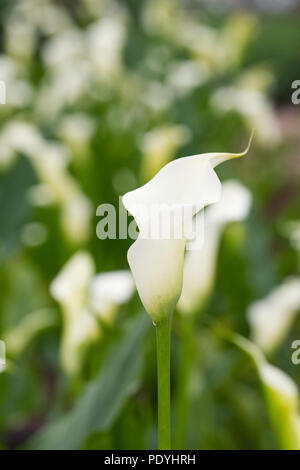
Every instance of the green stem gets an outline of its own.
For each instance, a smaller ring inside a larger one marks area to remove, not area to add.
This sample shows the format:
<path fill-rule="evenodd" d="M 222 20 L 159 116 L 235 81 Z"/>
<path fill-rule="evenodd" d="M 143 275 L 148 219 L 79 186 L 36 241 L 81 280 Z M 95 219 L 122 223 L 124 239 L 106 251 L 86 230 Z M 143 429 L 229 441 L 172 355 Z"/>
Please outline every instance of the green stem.
<path fill-rule="evenodd" d="M 178 376 L 176 400 L 176 412 L 175 416 L 176 422 L 174 440 L 174 448 L 178 450 L 183 450 L 185 447 L 185 443 L 187 422 L 189 407 L 189 387 L 194 358 L 194 334 L 195 314 L 187 315 L 182 318 L 181 327 L 182 338 L 181 336 L 182 348 L 180 358 Z"/>
<path fill-rule="evenodd" d="M 158 389 L 158 450 L 171 450 L 171 424 L 170 401 L 170 339 L 171 331 L 172 315 L 170 315 L 159 321 L 156 325 L 157 351 L 157 367 Z"/>

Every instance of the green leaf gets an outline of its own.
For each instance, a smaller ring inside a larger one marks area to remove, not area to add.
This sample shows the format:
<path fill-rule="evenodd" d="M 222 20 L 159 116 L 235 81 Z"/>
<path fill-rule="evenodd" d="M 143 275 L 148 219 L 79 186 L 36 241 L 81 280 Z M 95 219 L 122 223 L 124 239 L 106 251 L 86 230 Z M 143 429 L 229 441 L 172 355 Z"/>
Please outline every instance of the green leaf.
<path fill-rule="evenodd" d="M 0 230 L 0 259 L 7 257 L 8 253 L 16 247 L 19 243 L 20 231 L 30 212 L 30 207 L 27 201 L 26 195 L 29 188 L 36 180 L 34 173 L 28 161 L 24 158 L 20 158 L 11 170 L 1 179 L 0 190 L 0 215 L 1 219 Z"/>
<path fill-rule="evenodd" d="M 148 317 L 144 314 L 139 318 L 134 320 L 129 329 L 125 332 L 123 340 L 107 356 L 103 366 L 98 375 L 86 388 L 70 413 L 58 421 L 46 427 L 29 443 L 29 447 L 35 449 L 77 449 L 81 447 L 84 441 L 89 434 L 96 431 L 104 431 L 109 428 L 114 421 L 125 401 L 136 388 L 142 365 L 142 355 L 141 350 L 144 337 L 150 323 Z"/>

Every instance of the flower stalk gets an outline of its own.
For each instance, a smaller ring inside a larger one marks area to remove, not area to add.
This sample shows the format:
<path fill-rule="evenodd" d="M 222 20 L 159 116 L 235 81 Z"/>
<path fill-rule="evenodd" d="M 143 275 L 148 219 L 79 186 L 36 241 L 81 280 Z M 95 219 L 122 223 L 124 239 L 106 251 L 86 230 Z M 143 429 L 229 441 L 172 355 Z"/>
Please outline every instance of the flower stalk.
<path fill-rule="evenodd" d="M 158 450 L 171 450 L 171 418 L 170 395 L 170 357 L 171 333 L 172 313 L 159 321 L 156 325 L 157 353 L 157 373 L 158 383 L 157 387 L 158 393 Z"/>

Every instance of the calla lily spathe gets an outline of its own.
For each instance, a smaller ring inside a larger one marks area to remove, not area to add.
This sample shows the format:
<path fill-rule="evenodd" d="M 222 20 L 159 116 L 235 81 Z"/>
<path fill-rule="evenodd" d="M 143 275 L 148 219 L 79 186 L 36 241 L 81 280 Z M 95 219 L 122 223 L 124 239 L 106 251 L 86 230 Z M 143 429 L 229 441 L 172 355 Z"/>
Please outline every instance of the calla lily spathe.
<path fill-rule="evenodd" d="M 241 221 L 246 218 L 249 212 L 251 204 L 251 195 L 249 190 L 237 181 L 231 180 L 225 182 L 222 187 L 222 196 L 219 202 L 211 206 L 205 211 L 204 234 L 204 243 L 199 249 L 195 249 L 188 251 L 185 258 L 182 293 L 178 303 L 178 310 L 184 313 L 194 313 L 205 299 L 212 287 L 214 278 L 219 241 L 225 226 L 229 223 Z M 202 232 L 199 236 L 202 237 Z"/>
<path fill-rule="evenodd" d="M 97 274 L 92 280 L 90 287 L 89 294 L 90 304 L 94 312 L 105 322 L 111 323 L 115 316 L 118 306 L 124 304 L 129 301 L 133 294 L 134 290 L 134 284 L 132 276 L 129 270 L 120 270 L 118 271 L 114 271 Z"/>
<path fill-rule="evenodd" d="M 248 319 L 251 329 L 251 335 L 253 340 L 264 352 L 269 353 L 275 349 L 288 331 L 297 313 L 300 309 L 300 277 L 290 277 L 284 281 L 281 285 L 277 286 L 267 297 L 251 304 L 247 313 Z"/>
<path fill-rule="evenodd" d="M 88 291 L 90 283 L 94 275 L 95 269 L 94 262 L 91 256 L 86 252 L 82 251 L 75 254 L 63 267 L 50 286 L 50 292 L 54 299 L 60 304 L 63 315 L 64 325 L 61 349 L 61 360 L 64 368 L 70 375 L 75 375 L 80 371 L 81 357 L 80 353 L 83 346 L 93 340 L 97 339 L 100 331 L 96 318 L 87 310 Z"/>
<path fill-rule="evenodd" d="M 71 375 L 75 375 L 79 372 L 81 363 L 81 351 L 83 347 L 100 338 L 102 333 L 102 329 L 97 318 L 109 324 L 113 321 L 118 306 L 127 302 L 134 293 L 134 283 L 130 271 L 113 271 L 96 275 L 94 261 L 89 252 L 79 251 L 70 258 L 50 285 L 50 292 L 54 299 L 60 304 L 63 315 L 64 327 L 61 349 L 61 358 L 64 369 Z"/>
<path fill-rule="evenodd" d="M 178 300 L 181 293 L 183 272 L 185 246 L 193 224 L 192 217 L 184 225 L 182 219 L 174 223 L 168 239 L 156 237 L 151 238 L 151 229 L 157 224 L 157 220 L 153 215 L 153 207 L 162 208 L 167 208 L 172 217 L 178 209 L 189 210 L 193 217 L 204 207 L 218 201 L 221 196 L 221 184 L 217 175 L 214 170 L 217 165 L 227 160 L 245 155 L 248 151 L 249 145 L 246 151 L 238 154 L 228 153 L 210 153 L 181 158 L 170 162 L 158 172 L 156 176 L 143 186 L 123 196 L 123 204 L 130 214 L 134 216 L 140 232 L 139 236 L 128 252 L 128 261 L 142 302 L 146 310 L 155 323 L 172 311 Z M 176 233 L 182 233 L 181 237 L 177 237 Z"/>
<path fill-rule="evenodd" d="M 263 393 L 267 408 L 271 425 L 276 436 L 281 450 L 300 450 L 300 424 L 299 403 L 300 401 L 299 392 L 296 384 L 285 372 L 269 363 L 262 352 L 257 345 L 245 338 L 235 333 L 231 333 L 231 340 L 252 359 L 262 386 Z"/>

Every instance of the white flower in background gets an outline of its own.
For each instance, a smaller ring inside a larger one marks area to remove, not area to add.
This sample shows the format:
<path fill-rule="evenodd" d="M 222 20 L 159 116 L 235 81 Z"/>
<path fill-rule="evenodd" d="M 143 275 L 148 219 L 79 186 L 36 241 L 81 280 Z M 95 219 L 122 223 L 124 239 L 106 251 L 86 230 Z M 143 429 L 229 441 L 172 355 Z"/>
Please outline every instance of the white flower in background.
<path fill-rule="evenodd" d="M 132 296 L 134 291 L 134 282 L 130 271 L 126 270 L 122 270 L 120 271 L 115 271 L 98 274 L 93 278 L 90 287 L 90 292 L 89 296 L 90 300 L 90 304 L 93 310 L 104 322 L 111 323 L 115 316 L 118 307 L 123 304 L 127 303 Z"/>
<path fill-rule="evenodd" d="M 170 125 L 166 124 L 155 128 L 147 132 L 144 136 L 141 143 L 141 151 L 143 152 L 142 173 L 143 180 L 149 180 L 165 165 L 173 158 L 176 151 L 180 146 L 188 140 L 189 136 L 189 130 L 185 126 L 179 125 Z"/>
<path fill-rule="evenodd" d="M 64 8 L 54 4 L 48 0 L 19 0 L 19 1 L 15 8 L 15 14 L 19 17 L 23 18 L 33 25 L 34 25 L 37 30 L 42 32 L 46 35 L 51 35 L 67 29 L 71 26 L 71 20 Z"/>
<path fill-rule="evenodd" d="M 4 372 L 4 371 L 6 368 L 6 346 L 4 342 L 5 341 L 0 340 L 0 373 Z"/>
<path fill-rule="evenodd" d="M 289 240 L 291 245 L 296 251 L 300 252 L 300 221 L 291 221 L 286 223 L 282 228 L 281 226 L 281 232 L 282 232 L 284 236 L 288 237 Z"/>
<path fill-rule="evenodd" d="M 35 111 L 39 119 L 47 122 L 55 120 L 65 107 L 74 106 L 78 101 L 86 96 L 89 90 L 89 85 L 91 82 L 91 74 L 90 65 L 86 59 L 76 59 L 70 63 L 64 64 L 54 70 L 52 74 L 45 77 L 37 94 Z"/>
<path fill-rule="evenodd" d="M 300 425 L 299 402 L 299 392 L 296 384 L 285 372 L 274 366 L 268 363 L 260 349 L 255 344 L 238 334 L 230 334 L 232 342 L 247 354 L 254 362 L 259 378 L 261 382 L 264 396 L 272 428 L 278 440 L 279 445 L 281 450 L 300 450 Z"/>
<path fill-rule="evenodd" d="M 122 14 L 116 11 L 114 15 L 102 18 L 97 22 L 91 25 L 87 34 L 88 48 L 89 57 L 100 79 L 106 81 L 115 78 L 119 73 L 122 68 L 122 55 L 126 37 L 126 28 L 125 19 Z"/>
<path fill-rule="evenodd" d="M 61 223 L 63 231 L 69 242 L 79 245 L 86 242 L 90 234 L 92 213 L 92 203 L 81 190 L 76 181 L 70 174 L 67 167 L 69 162 L 70 156 L 68 149 L 63 145 L 56 142 L 45 140 L 34 125 L 28 124 L 22 121 L 13 121 L 7 124 L 0 135 L 0 148 L 4 149 L 5 158 L 2 164 L 7 165 L 12 162 L 18 152 L 26 155 L 30 161 L 41 183 L 30 190 L 29 197 L 32 202 L 37 200 L 39 205 L 45 205 L 48 203 L 55 203 L 59 205 L 61 209 Z"/>
<path fill-rule="evenodd" d="M 205 206 L 218 201 L 221 196 L 221 184 L 213 168 L 226 160 L 244 155 L 248 149 L 240 154 L 214 153 L 191 156 L 172 161 L 162 168 L 153 179 L 143 186 L 126 194 L 123 198 L 123 204 L 130 214 L 134 216 L 140 232 L 138 239 L 130 248 L 128 252 L 128 260 L 142 303 L 154 322 L 158 321 L 169 314 L 175 306 L 181 294 L 185 246 L 187 239 L 191 233 L 193 222 L 192 218 Z M 152 228 L 161 230 L 159 218 L 163 215 L 162 222 L 170 220 L 169 227 L 170 231 L 167 238 L 151 234 Z M 178 210 L 183 211 L 184 218 L 178 216 Z M 159 212 L 153 212 L 153 208 L 157 208 Z M 186 219 L 186 213 L 191 217 Z"/>
<path fill-rule="evenodd" d="M 228 86 L 218 89 L 212 96 L 212 105 L 218 110 L 224 112 L 235 111 L 243 117 L 249 129 L 255 128 L 257 131 L 257 137 L 262 145 L 269 146 L 277 145 L 281 139 L 281 130 L 280 125 L 271 104 L 263 93 L 260 91 L 252 89 L 248 89 L 240 86 Z"/>
<path fill-rule="evenodd" d="M 219 243 L 222 234 L 225 227 L 228 223 L 242 221 L 248 216 L 251 204 L 251 194 L 249 190 L 237 181 L 232 180 L 223 183 L 221 200 L 215 204 L 211 205 L 205 212 L 204 238 L 204 242 L 200 249 L 191 250 L 187 252 L 184 265 L 183 284 L 182 293 L 178 303 L 178 309 L 183 313 L 192 313 L 198 310 L 213 287 Z"/>
<path fill-rule="evenodd" d="M 70 242 L 75 245 L 80 245 L 88 240 L 91 234 L 91 221 L 93 214 L 93 206 L 91 200 L 79 191 L 74 193 L 71 197 L 66 200 L 62 207 L 60 218 L 63 231 Z"/>
<path fill-rule="evenodd" d="M 5 49 L 7 54 L 18 59 L 26 61 L 31 59 L 34 53 L 37 39 L 35 28 L 33 26 L 30 22 L 23 21 L 16 17 L 16 18 L 13 17 L 6 22 L 5 31 Z"/>
<path fill-rule="evenodd" d="M 87 252 L 78 252 L 69 260 L 51 284 L 50 289 L 51 295 L 61 306 L 63 314 L 63 333 L 61 351 L 61 358 L 64 369 L 71 374 L 77 374 L 80 369 L 81 348 L 98 338 L 100 333 L 98 322 L 94 316 L 87 309 L 89 286 L 94 274 L 95 266 L 92 258 Z"/>
<path fill-rule="evenodd" d="M 257 301 L 250 305 L 247 315 L 251 330 L 251 336 L 254 342 L 263 349 L 266 353 L 272 352 L 285 336 L 293 322 L 297 313 L 300 309 L 300 278 L 296 277 L 292 277 L 285 280 L 281 285 L 277 287 L 264 299 Z"/>
<path fill-rule="evenodd" d="M 40 150 L 43 141 L 34 125 L 28 124 L 22 121 L 14 120 L 15 121 L 8 122 L 2 130 L 0 134 L 0 147 L 1 149 L 0 160 L 4 166 L 13 163 L 19 151 L 25 154 L 31 154 Z"/>
<path fill-rule="evenodd" d="M 86 114 L 82 113 L 74 113 L 63 117 L 59 123 L 59 127 L 58 132 L 63 141 L 69 146 L 74 156 L 75 156 L 79 159 L 84 159 L 87 153 L 88 145 L 91 139 L 96 127 L 96 123 L 91 117 Z"/>
<path fill-rule="evenodd" d="M 81 30 L 73 27 L 56 35 L 46 43 L 42 53 L 43 60 L 46 66 L 52 68 L 65 67 L 66 64 L 71 64 L 77 59 L 83 58 L 85 54 L 85 50 L 84 35 Z"/>
<path fill-rule="evenodd" d="M 170 87 L 173 88 L 177 95 L 178 93 L 183 96 L 189 92 L 200 86 L 207 81 L 210 76 L 210 70 L 207 64 L 194 60 L 187 60 L 183 61 L 177 61 L 170 64 L 168 71 L 168 75 L 167 80 Z"/>
<path fill-rule="evenodd" d="M 13 108 L 23 108 L 32 102 L 33 98 L 33 88 L 27 79 L 26 68 L 23 63 L 17 62 L 14 58 L 3 55 L 0 55 L 0 78 L 5 84 L 5 94 L 6 102 L 5 106 L 0 106 L 0 115 L 9 115 Z"/>
<path fill-rule="evenodd" d="M 149 110 L 155 114 L 158 114 L 162 112 L 167 110 L 171 105 L 174 98 L 174 94 L 170 88 L 166 85 L 162 84 L 161 82 L 152 80 L 153 81 L 148 81 L 143 84 L 143 90 L 142 92 L 141 101 Z"/>
<path fill-rule="evenodd" d="M 63 367 L 68 373 L 76 375 L 80 371 L 81 361 L 81 351 L 91 343 L 101 338 L 102 332 L 98 319 L 110 326 L 113 321 L 119 306 L 129 301 L 134 291 L 134 283 L 130 271 L 124 270 L 95 274 L 95 268 L 93 258 L 86 252 L 82 251 L 76 253 L 63 267 L 50 286 L 50 292 L 54 299 L 60 304 L 63 315 L 63 333 L 61 349 L 61 358 Z"/>
<path fill-rule="evenodd" d="M 104 7 L 106 7 L 108 3 L 112 3 L 112 1 L 110 0 L 83 0 L 82 3 L 84 7 L 88 14 L 94 17 L 98 17 L 102 15 L 103 13 Z"/>

